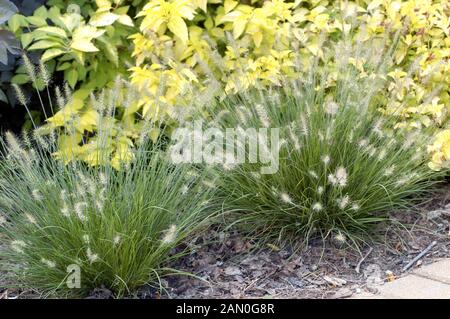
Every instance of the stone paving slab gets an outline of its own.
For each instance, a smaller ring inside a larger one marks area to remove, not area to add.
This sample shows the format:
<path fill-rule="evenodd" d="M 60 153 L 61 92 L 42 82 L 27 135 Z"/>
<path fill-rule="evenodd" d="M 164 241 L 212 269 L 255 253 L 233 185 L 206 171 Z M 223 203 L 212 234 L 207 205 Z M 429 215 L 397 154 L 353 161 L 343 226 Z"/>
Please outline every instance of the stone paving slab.
<path fill-rule="evenodd" d="M 348 299 L 387 299 L 379 294 L 372 294 L 367 292 L 363 292 L 361 293 L 353 295 L 351 298 Z"/>
<path fill-rule="evenodd" d="M 418 269 L 413 272 L 415 275 L 442 282 L 450 285 L 450 259 L 446 259 L 429 265 L 424 266 Z"/>
<path fill-rule="evenodd" d="M 427 265 L 415 270 L 410 274 L 407 275 L 392 282 L 387 283 L 380 287 L 380 294 L 377 295 L 363 292 L 363 293 L 351 296 L 351 299 L 450 299 L 450 259 L 446 259 L 429 265 Z"/>
<path fill-rule="evenodd" d="M 450 299 L 450 285 L 437 281 L 413 275 L 409 275 L 384 285 L 380 290 L 380 294 L 384 297 L 389 299 L 393 298 L 404 299 Z"/>

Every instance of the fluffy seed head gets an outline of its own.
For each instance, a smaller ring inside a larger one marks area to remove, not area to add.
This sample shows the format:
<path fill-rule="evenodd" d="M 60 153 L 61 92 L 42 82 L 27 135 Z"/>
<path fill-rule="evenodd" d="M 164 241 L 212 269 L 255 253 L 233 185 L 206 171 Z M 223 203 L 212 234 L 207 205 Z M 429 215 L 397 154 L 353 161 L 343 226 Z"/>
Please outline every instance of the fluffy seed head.
<path fill-rule="evenodd" d="M 98 255 L 93 253 L 90 247 L 88 247 L 86 251 L 86 254 L 88 259 L 90 263 L 91 264 L 97 261 L 98 259 Z"/>
<path fill-rule="evenodd" d="M 181 190 L 181 194 L 183 195 L 188 194 L 186 193 L 190 190 L 189 189 L 188 185 L 183 185 Z"/>
<path fill-rule="evenodd" d="M 26 243 L 24 241 L 20 240 L 15 240 L 11 242 L 11 248 L 15 251 L 19 253 L 23 253 L 24 252 L 23 248 L 26 247 Z"/>
<path fill-rule="evenodd" d="M 166 232 L 163 238 L 162 239 L 162 243 L 165 244 L 169 244 L 173 242 L 176 238 L 177 229 L 176 225 L 172 224 Z"/>
<path fill-rule="evenodd" d="M 35 65 L 29 60 L 28 56 L 24 54 L 22 56 L 25 68 L 32 82 L 35 82 L 36 80 L 36 72 Z"/>
<path fill-rule="evenodd" d="M 21 89 L 17 84 L 13 83 L 12 86 L 15 92 L 17 100 L 18 100 L 21 105 L 26 107 L 27 105 L 27 100 L 25 96 L 25 95 Z"/>
<path fill-rule="evenodd" d="M 86 219 L 86 217 L 84 213 L 84 210 L 87 205 L 85 202 L 79 202 L 74 205 L 74 209 L 77 216 L 81 221 L 85 221 Z"/>
<path fill-rule="evenodd" d="M 59 109 L 62 109 L 66 104 L 65 98 L 64 97 L 61 91 L 60 87 L 56 86 L 55 90 L 56 102 Z"/>
<path fill-rule="evenodd" d="M 339 106 L 336 102 L 332 101 L 330 101 L 326 103 L 325 108 L 325 112 L 330 115 L 336 115 L 338 111 L 339 107 Z"/>
<path fill-rule="evenodd" d="M 113 243 L 115 246 L 119 244 L 121 240 L 121 235 L 117 234 L 119 235 L 114 236 L 113 241 Z"/>
<path fill-rule="evenodd" d="M 66 217 L 70 217 L 70 213 L 69 209 L 67 205 L 63 205 L 63 207 L 61 209 L 61 214 Z"/>
<path fill-rule="evenodd" d="M 40 77 L 46 86 L 48 86 L 50 84 L 51 78 L 50 73 L 49 73 L 47 68 L 44 62 L 41 61 L 43 60 L 40 60 L 39 65 L 39 69 Z"/>
<path fill-rule="evenodd" d="M 258 115 L 260 121 L 264 127 L 268 127 L 270 126 L 270 122 L 269 117 L 265 109 L 261 104 L 257 104 L 255 107 L 255 109 Z"/>
<path fill-rule="evenodd" d="M 338 167 L 335 174 L 336 180 L 338 185 L 342 187 L 345 187 L 347 184 L 347 172 L 345 168 L 343 167 Z"/>
<path fill-rule="evenodd" d="M 290 204 L 292 203 L 292 198 L 286 193 L 284 192 L 280 194 L 280 196 L 281 200 L 285 203 Z"/>
<path fill-rule="evenodd" d="M 308 174 L 315 179 L 318 179 L 318 176 L 316 172 L 311 170 L 307 172 L 309 173 Z"/>
<path fill-rule="evenodd" d="M 395 169 L 395 165 L 393 165 L 385 169 L 383 175 L 386 176 L 390 176 L 394 173 Z"/>
<path fill-rule="evenodd" d="M 367 146 L 369 143 L 370 142 L 366 139 L 363 139 L 358 142 L 358 146 L 362 148 Z"/>
<path fill-rule="evenodd" d="M 90 244 L 90 238 L 88 234 L 84 234 L 82 237 L 84 243 L 86 244 Z"/>
<path fill-rule="evenodd" d="M 99 178 L 100 184 L 104 186 L 107 185 L 107 179 L 106 175 L 102 172 L 99 174 Z"/>
<path fill-rule="evenodd" d="M 334 236 L 334 240 L 340 244 L 341 244 L 345 243 L 346 239 L 346 236 L 340 232 L 339 232 Z"/>
<path fill-rule="evenodd" d="M 350 202 L 350 199 L 348 195 L 346 195 L 340 199 L 339 202 L 339 208 L 343 210 L 344 209 L 345 209 Z"/>
<path fill-rule="evenodd" d="M 319 202 L 317 202 L 313 204 L 312 209 L 314 211 L 318 212 L 322 210 L 323 208 L 322 204 Z"/>
<path fill-rule="evenodd" d="M 35 225 L 37 224 L 35 217 L 28 213 L 25 213 L 25 216 L 28 221 L 32 224 L 36 224 Z"/>
<path fill-rule="evenodd" d="M 43 198 L 38 189 L 34 189 L 33 191 L 32 189 L 32 197 L 37 201 L 41 201 Z"/>
<path fill-rule="evenodd" d="M 50 268 L 54 268 L 56 267 L 56 263 L 53 261 L 47 260 L 49 259 L 42 258 L 41 261 L 43 263 L 49 267 Z"/>
<path fill-rule="evenodd" d="M 329 155 L 323 155 L 321 158 L 322 162 L 326 165 L 328 165 L 330 163 L 331 159 Z"/>
<path fill-rule="evenodd" d="M 324 188 L 321 186 L 320 185 L 317 189 L 317 193 L 320 195 L 322 195 L 324 191 Z"/>
<path fill-rule="evenodd" d="M 16 156 L 23 155 L 25 152 L 21 145 L 19 141 L 14 134 L 9 131 L 8 130 L 5 134 L 5 138 L 10 151 L 12 153 Z"/>

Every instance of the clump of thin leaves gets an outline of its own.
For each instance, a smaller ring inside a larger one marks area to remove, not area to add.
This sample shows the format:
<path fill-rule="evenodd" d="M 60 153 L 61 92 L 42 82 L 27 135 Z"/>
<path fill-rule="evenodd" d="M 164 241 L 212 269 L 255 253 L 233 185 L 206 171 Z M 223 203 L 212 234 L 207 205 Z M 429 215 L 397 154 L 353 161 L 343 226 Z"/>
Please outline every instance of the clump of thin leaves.
<path fill-rule="evenodd" d="M 376 233 L 379 225 L 389 218 L 389 212 L 395 209 L 409 207 L 433 189 L 440 175 L 427 167 L 426 143 L 429 132 L 394 129 L 395 124 L 379 112 L 386 98 L 378 94 L 385 84 L 388 54 L 355 48 L 333 47 L 328 53 L 330 57 L 339 61 L 337 68 L 332 70 L 313 65 L 308 77 L 287 81 L 280 87 L 268 90 L 261 89 L 230 97 L 219 103 L 214 115 L 215 123 L 223 127 L 237 127 L 242 140 L 252 143 L 249 128 L 269 128 L 279 128 L 280 139 L 276 154 L 279 165 L 277 172 L 270 174 L 261 174 L 261 168 L 268 165 L 260 162 L 248 163 L 234 165 L 232 160 L 223 167 L 221 189 L 226 206 L 233 214 L 233 223 L 242 226 L 250 236 L 270 241 L 298 243 L 313 238 L 335 239 L 342 244 L 357 246 Z M 350 61 L 357 61 L 360 57 L 365 57 L 367 76 L 363 78 Z M 251 147 L 245 142 L 238 145 L 247 155 Z M 335 85 L 329 85 L 330 71 L 336 74 Z"/>
<path fill-rule="evenodd" d="M 20 139 L 7 132 L 2 142 L 4 158 L 0 162 L 0 231 L 5 249 L 1 253 L 3 269 L 22 287 L 35 289 L 48 295 L 68 296 L 83 295 L 95 288 L 104 287 L 112 290 L 118 296 L 129 293 L 146 284 L 159 287 L 161 277 L 177 270 L 166 268 L 169 263 L 183 254 L 183 250 L 173 251 L 183 240 L 204 228 L 209 219 L 213 188 L 204 188 L 202 182 L 205 174 L 186 165 L 173 165 L 163 150 L 164 145 L 145 140 L 134 153 L 134 159 L 117 170 L 108 165 L 94 168 L 78 162 L 67 164 L 51 155 L 58 149 L 51 137 L 31 137 L 26 134 Z M 77 266 L 80 270 L 79 287 L 73 271 Z"/>

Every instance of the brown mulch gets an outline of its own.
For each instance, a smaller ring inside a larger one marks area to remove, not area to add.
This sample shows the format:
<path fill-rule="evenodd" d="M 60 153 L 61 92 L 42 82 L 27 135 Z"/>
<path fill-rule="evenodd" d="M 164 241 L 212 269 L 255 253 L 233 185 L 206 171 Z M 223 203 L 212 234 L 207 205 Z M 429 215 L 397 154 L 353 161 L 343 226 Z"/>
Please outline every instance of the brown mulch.
<path fill-rule="evenodd" d="M 167 290 L 160 295 L 149 289 L 143 289 L 137 296 L 141 298 L 318 298 L 344 298 L 360 292 L 369 292 L 376 293 L 380 285 L 401 276 L 422 265 L 431 263 L 438 259 L 450 257 L 450 185 L 446 185 L 429 201 L 417 206 L 414 210 L 392 213 L 392 222 L 379 242 L 364 247 L 361 252 L 336 246 L 332 243 L 319 240 L 311 242 L 305 247 L 297 252 L 271 247 L 255 250 L 255 243 L 244 239 L 237 233 L 227 234 L 211 231 L 206 236 L 198 238 L 191 244 L 194 248 L 192 253 L 184 258 L 173 267 L 193 274 L 199 278 L 184 276 L 172 276 L 164 280 Z M 403 273 L 402 268 L 434 241 L 438 242 L 430 252 L 407 271 Z"/>
<path fill-rule="evenodd" d="M 376 293 L 380 285 L 387 281 L 393 280 L 422 265 L 430 263 L 438 259 L 450 257 L 450 185 L 445 185 L 433 198 L 409 211 L 394 212 L 391 217 L 392 221 L 379 242 L 365 246 L 360 252 L 340 247 L 333 243 L 316 240 L 294 252 L 289 247 L 281 249 L 273 245 L 257 249 L 256 243 L 244 238 L 237 232 L 225 233 L 213 230 L 189 242 L 191 253 L 170 267 L 192 274 L 192 276 L 176 275 L 161 279 L 165 289 L 162 293 L 152 288 L 144 287 L 129 298 L 345 298 L 364 291 Z M 10 297 L 40 298 L 37 294 L 30 292 L 7 291 L 1 288 L 2 278 L 0 273 L 0 298 Z M 430 252 L 405 273 L 402 268 L 434 241 L 438 242 Z M 102 288 L 94 290 L 89 298 L 108 298 L 114 296 L 106 289 Z"/>

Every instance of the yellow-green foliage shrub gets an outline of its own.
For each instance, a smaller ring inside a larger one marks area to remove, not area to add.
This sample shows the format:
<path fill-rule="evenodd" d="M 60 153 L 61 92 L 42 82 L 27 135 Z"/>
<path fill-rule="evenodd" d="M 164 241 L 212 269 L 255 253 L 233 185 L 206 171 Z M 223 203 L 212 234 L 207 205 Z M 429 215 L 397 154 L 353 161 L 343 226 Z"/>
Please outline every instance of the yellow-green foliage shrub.
<path fill-rule="evenodd" d="M 125 73 L 132 61 L 129 54 L 130 44 L 127 37 L 134 32 L 134 23 L 128 14 L 130 7 L 120 3 L 127 1 L 96 0 L 94 4 L 81 0 L 68 1 L 54 0 L 48 2 L 49 8 L 43 6 L 37 9 L 32 16 L 15 15 L 8 22 L 10 30 L 14 32 L 21 41 L 23 48 L 30 52 L 38 50 L 42 52 L 42 62 L 47 64 L 49 71 L 63 72 L 64 79 L 72 89 L 81 87 L 102 88 L 115 78 L 118 73 Z M 13 83 L 20 84 L 33 80 L 28 77 L 25 69 L 19 69 Z"/>
<path fill-rule="evenodd" d="M 118 119 L 117 126 L 124 120 L 133 122 L 143 116 L 164 123 L 176 122 L 180 112 L 178 105 L 181 99 L 189 98 L 191 86 L 196 86 L 199 92 L 218 85 L 227 93 L 234 93 L 260 83 L 278 86 L 282 77 L 292 75 L 299 63 L 307 71 L 308 66 L 303 64 L 307 57 L 313 55 L 320 59 L 323 53 L 321 47 L 323 40 L 330 41 L 341 38 L 345 35 L 357 41 L 384 41 L 388 38 L 395 42 L 394 65 L 389 75 L 391 81 L 386 93 L 386 106 L 382 111 L 388 116 L 396 116 L 399 127 L 427 127 L 439 130 L 446 128 L 450 101 L 448 87 L 450 83 L 449 66 L 450 43 L 449 34 L 449 2 L 437 0 L 419 0 L 397 1 L 388 0 L 358 1 L 295 1 L 273 0 L 268 1 L 170 0 L 154 0 L 146 3 L 138 15 L 140 32 L 133 35 L 135 66 L 131 68 L 131 80 L 140 93 L 138 103 L 127 109 L 127 118 Z M 429 166 L 436 170 L 448 164 L 448 134 L 440 133 L 435 144 L 429 148 L 432 158 Z M 360 72 L 360 77 L 371 76 L 365 72 L 365 61 L 353 59 L 352 63 Z M 331 72 L 326 85 L 333 86 L 338 72 Z M 91 105 L 79 111 L 91 111 Z"/>

